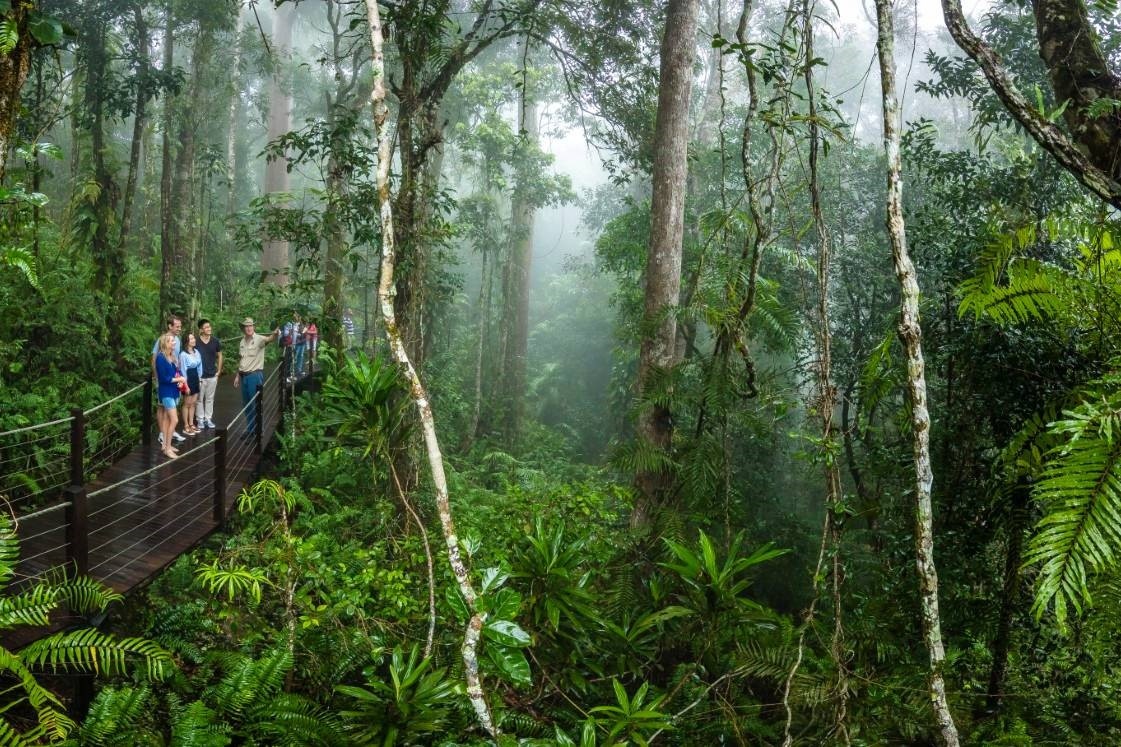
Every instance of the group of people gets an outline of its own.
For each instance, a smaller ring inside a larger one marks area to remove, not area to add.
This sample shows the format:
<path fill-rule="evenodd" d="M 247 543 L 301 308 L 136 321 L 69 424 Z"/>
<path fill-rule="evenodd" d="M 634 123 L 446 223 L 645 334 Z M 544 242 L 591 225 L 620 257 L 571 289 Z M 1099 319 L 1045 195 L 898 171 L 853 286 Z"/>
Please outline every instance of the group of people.
<path fill-rule="evenodd" d="M 213 415 L 215 394 L 223 366 L 222 341 L 213 335 L 212 322 L 201 318 L 197 324 L 198 334 L 190 331 L 182 335 L 183 322 L 179 316 L 170 316 L 164 332 L 156 340 L 152 353 L 152 369 L 157 381 L 159 442 L 163 454 L 173 460 L 180 453 L 174 445 L 215 426 Z M 254 319 L 247 317 L 241 322 L 242 336 L 239 341 L 238 369 L 232 384 L 240 389 L 243 405 L 249 405 L 264 382 L 264 363 L 267 346 L 281 336 L 281 329 L 277 328 L 267 335 L 257 334 Z M 305 323 L 297 312 L 284 329 L 286 343 L 293 346 L 293 378 L 303 373 L 305 353 L 315 355 L 319 333 L 313 320 Z M 248 407 L 246 411 L 246 438 L 255 435 L 258 426 L 256 408 Z M 178 429 L 180 404 L 182 408 L 182 434 Z"/>
<path fill-rule="evenodd" d="M 318 340 L 318 329 L 314 320 L 305 321 L 299 312 L 294 312 L 291 320 L 284 325 L 281 335 L 281 341 L 282 345 L 293 348 L 292 361 L 288 381 L 292 383 L 304 375 L 305 355 L 315 358 Z"/>
<path fill-rule="evenodd" d="M 168 318 L 165 332 L 157 339 L 152 352 L 152 368 L 157 382 L 159 441 L 163 454 L 171 458 L 177 457 L 179 452 L 175 444 L 215 426 L 213 419 L 214 398 L 223 362 L 222 341 L 213 335 L 212 323 L 207 318 L 198 321 L 198 335 L 189 331 L 182 336 L 182 319 L 176 316 Z M 183 434 L 177 430 L 179 419 L 178 410 L 181 396 L 183 411 Z"/>

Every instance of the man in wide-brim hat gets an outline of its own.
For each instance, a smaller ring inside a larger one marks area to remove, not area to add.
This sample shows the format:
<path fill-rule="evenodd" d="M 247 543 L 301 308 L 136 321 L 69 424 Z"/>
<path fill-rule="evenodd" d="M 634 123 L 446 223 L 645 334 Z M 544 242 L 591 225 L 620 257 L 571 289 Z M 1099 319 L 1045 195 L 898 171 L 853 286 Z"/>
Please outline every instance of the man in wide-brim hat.
<path fill-rule="evenodd" d="M 263 373 L 266 347 L 279 336 L 279 328 L 274 330 L 270 335 L 260 335 L 255 332 L 255 323 L 252 317 L 246 317 L 240 324 L 243 334 L 239 344 L 239 360 L 238 371 L 233 381 L 235 387 L 240 387 L 243 407 L 248 405 L 264 382 Z M 246 435 L 254 435 L 258 426 L 256 420 L 256 408 L 249 406 L 246 410 Z"/>

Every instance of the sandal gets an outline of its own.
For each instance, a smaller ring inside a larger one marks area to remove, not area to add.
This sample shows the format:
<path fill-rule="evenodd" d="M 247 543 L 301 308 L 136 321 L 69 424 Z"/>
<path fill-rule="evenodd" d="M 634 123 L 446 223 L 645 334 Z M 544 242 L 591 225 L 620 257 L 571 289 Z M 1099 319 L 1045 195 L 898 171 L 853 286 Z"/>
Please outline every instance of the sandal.
<path fill-rule="evenodd" d="M 176 459 L 179 455 L 165 448 L 162 452 L 164 455 L 170 459 Z"/>

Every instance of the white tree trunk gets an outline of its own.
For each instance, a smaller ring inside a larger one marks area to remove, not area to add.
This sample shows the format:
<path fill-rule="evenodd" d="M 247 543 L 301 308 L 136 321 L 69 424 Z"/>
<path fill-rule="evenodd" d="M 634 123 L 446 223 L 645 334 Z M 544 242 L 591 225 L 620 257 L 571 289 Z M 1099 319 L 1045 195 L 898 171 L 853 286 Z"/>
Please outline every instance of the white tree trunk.
<path fill-rule="evenodd" d="M 461 555 L 449 501 L 447 483 L 430 403 L 422 382 L 407 353 L 396 320 L 394 302 L 396 292 L 394 278 L 396 248 L 393 227 L 393 216 L 389 187 L 389 172 L 391 160 L 391 146 L 387 115 L 382 26 L 376 0 L 366 0 L 372 47 L 374 84 L 371 96 L 378 142 L 377 188 L 379 197 L 382 234 L 382 263 L 379 284 L 379 299 L 386 334 L 393 356 L 402 367 L 409 382 L 411 394 L 419 413 L 434 488 L 437 507 L 445 539 L 450 566 L 471 616 L 466 629 L 462 650 L 468 694 L 480 724 L 493 738 L 498 736 L 478 673 L 477 647 L 487 615 L 479 609 L 478 600 L 465 563 Z"/>
<path fill-rule="evenodd" d="M 915 268 L 908 251 L 902 207 L 902 186 L 900 153 L 899 112 L 895 83 L 893 18 L 890 0 L 876 0 L 878 30 L 877 43 L 882 89 L 884 144 L 887 160 L 887 227 L 895 270 L 901 290 L 901 315 L 898 332 L 905 348 L 907 364 L 907 383 L 910 396 L 913 448 L 915 468 L 915 524 L 916 558 L 921 597 L 923 637 L 930 657 L 929 688 L 942 743 L 950 747 L 958 747 L 959 738 L 947 699 L 942 671 L 945 655 L 941 632 L 938 599 L 938 578 L 933 555 L 934 547 L 931 494 L 933 478 L 929 445 L 930 420 L 928 411 L 919 314 L 919 289 Z"/>

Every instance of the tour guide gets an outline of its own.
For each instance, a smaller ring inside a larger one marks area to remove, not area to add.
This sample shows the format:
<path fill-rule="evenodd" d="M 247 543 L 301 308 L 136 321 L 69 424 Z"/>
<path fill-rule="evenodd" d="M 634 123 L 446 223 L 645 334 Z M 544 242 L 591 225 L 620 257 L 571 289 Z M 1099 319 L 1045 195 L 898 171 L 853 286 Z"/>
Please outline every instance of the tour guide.
<path fill-rule="evenodd" d="M 239 369 L 233 380 L 234 387 L 240 386 L 243 407 L 251 402 L 259 386 L 263 386 L 264 379 L 263 372 L 266 346 L 278 338 L 279 328 L 267 336 L 256 334 L 254 320 L 247 316 L 241 323 L 243 334 L 239 344 Z M 249 407 L 246 412 L 247 435 L 256 434 L 256 407 Z"/>

